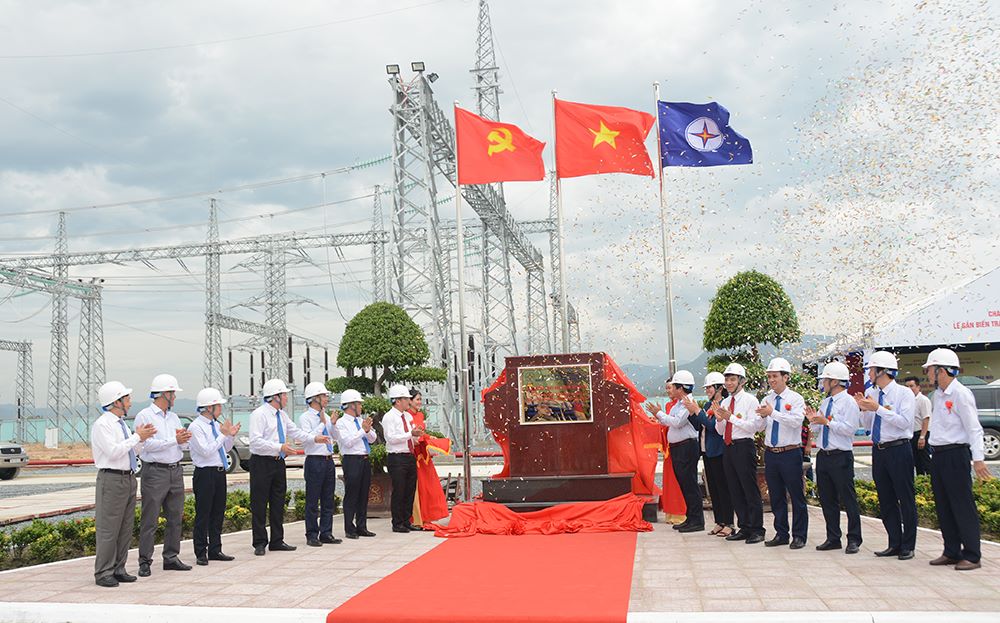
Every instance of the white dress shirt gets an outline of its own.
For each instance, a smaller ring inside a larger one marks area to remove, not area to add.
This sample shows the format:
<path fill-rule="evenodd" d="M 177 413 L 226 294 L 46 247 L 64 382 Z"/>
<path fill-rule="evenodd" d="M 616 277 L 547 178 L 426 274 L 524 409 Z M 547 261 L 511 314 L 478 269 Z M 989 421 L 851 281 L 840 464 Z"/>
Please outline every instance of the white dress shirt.
<path fill-rule="evenodd" d="M 932 404 L 930 399 L 923 393 L 919 393 L 915 395 L 915 412 L 913 430 L 915 432 L 921 432 L 924 420 L 931 417 L 932 409 Z"/>
<path fill-rule="evenodd" d="M 110 469 L 126 471 L 131 470 L 129 451 L 139 452 L 144 444 L 140 439 L 138 434 L 132 432 L 125 422 L 125 431 L 122 430 L 122 420 L 112 412 L 106 411 L 94 423 L 91 433 L 91 447 L 96 469 Z"/>
<path fill-rule="evenodd" d="M 306 455 L 333 456 L 333 443 L 339 440 L 338 428 L 330 423 L 329 417 L 310 407 L 300 415 L 298 424 L 301 429 L 309 432 L 312 437 L 302 444 Z M 323 435 L 331 437 L 331 443 L 315 443 L 315 436 Z"/>
<path fill-rule="evenodd" d="M 213 420 L 203 414 L 189 423 L 188 430 L 192 436 L 189 442 L 191 460 L 194 466 L 199 468 L 210 467 L 227 467 L 219 453 L 220 448 L 226 455 L 232 448 L 235 440 L 233 436 L 224 435 L 221 431 L 220 422 L 214 421 L 215 432 L 213 434 Z"/>
<path fill-rule="evenodd" d="M 282 452 L 281 448 L 282 444 L 279 439 L 277 424 L 279 413 L 281 420 L 286 442 L 293 440 L 303 443 L 313 437 L 307 432 L 297 427 L 284 411 L 279 411 L 269 404 L 265 403 L 252 412 L 250 419 L 249 447 L 252 454 L 262 456 L 278 457 Z"/>
<path fill-rule="evenodd" d="M 733 425 L 732 440 L 745 439 L 752 439 L 756 433 L 762 430 L 766 423 L 764 419 L 757 415 L 756 410 L 759 405 L 758 399 L 742 389 L 736 394 L 721 400 L 720 405 L 732 412 L 733 416 L 728 421 Z M 725 435 L 727 420 L 717 417 L 716 430 L 721 435 Z"/>
<path fill-rule="evenodd" d="M 179 445 L 176 440 L 176 430 L 183 428 L 178 416 L 171 411 L 164 412 L 156 404 L 151 404 L 136 415 L 135 422 L 136 428 L 144 424 L 153 424 L 156 429 L 156 433 L 145 441 L 141 454 L 141 459 L 145 462 L 171 464 L 180 462 L 183 457 L 183 450 L 188 449 L 188 444 Z"/>
<path fill-rule="evenodd" d="M 934 392 L 933 411 L 930 426 L 930 439 L 933 447 L 954 444 L 969 444 L 973 461 L 984 461 L 984 433 L 978 418 L 978 412 L 974 397 L 971 391 L 954 378 L 946 389 L 938 389 Z M 950 410 L 947 403 L 951 403 Z"/>
<path fill-rule="evenodd" d="M 678 400 L 672 407 L 668 414 L 661 410 L 656 415 L 657 420 L 663 425 L 669 427 L 667 433 L 667 439 L 668 443 L 676 443 L 690 439 L 695 439 L 699 436 L 697 431 L 687 418 L 691 415 L 684 405 L 682 401 Z"/>
<path fill-rule="evenodd" d="M 384 414 L 382 421 L 383 432 L 386 440 L 386 449 L 388 453 L 412 453 L 411 446 L 414 440 L 412 435 L 413 425 L 412 415 L 407 412 L 401 412 L 394 407 Z"/>
<path fill-rule="evenodd" d="M 767 447 L 801 446 L 805 403 L 800 394 L 786 387 L 779 395 L 772 390 L 764 397 L 763 403 L 770 404 L 773 410 L 771 414 L 765 418 L 764 433 L 764 440 Z M 778 428 L 778 444 L 772 444 L 774 426 Z M 776 400 L 780 397 L 780 403 Z"/>
<path fill-rule="evenodd" d="M 832 400 L 829 416 L 831 420 L 830 425 L 810 424 L 810 430 L 816 434 L 816 446 L 822 450 L 832 450 L 853 451 L 853 445 L 855 432 L 860 426 L 860 410 L 856 402 L 846 389 L 837 394 L 829 396 L 822 400 L 818 411 L 820 415 L 826 416 L 828 406 Z M 823 442 L 823 432 L 824 428 L 829 428 L 828 443 L 824 448 Z"/>
<path fill-rule="evenodd" d="M 376 442 L 377 436 L 373 427 L 367 434 L 361 426 L 364 418 L 351 416 L 345 413 L 336 423 L 339 437 L 339 447 L 341 455 L 365 455 L 370 454 L 362 439 L 367 439 L 370 445 Z"/>
<path fill-rule="evenodd" d="M 876 412 L 861 411 L 861 424 L 870 431 L 874 430 L 875 415 L 881 416 L 881 436 L 880 443 L 887 443 L 895 440 L 912 438 L 915 399 L 912 390 L 892 380 L 883 390 L 884 394 L 883 404 Z M 876 384 L 866 390 L 865 395 L 877 403 L 880 389 Z"/>

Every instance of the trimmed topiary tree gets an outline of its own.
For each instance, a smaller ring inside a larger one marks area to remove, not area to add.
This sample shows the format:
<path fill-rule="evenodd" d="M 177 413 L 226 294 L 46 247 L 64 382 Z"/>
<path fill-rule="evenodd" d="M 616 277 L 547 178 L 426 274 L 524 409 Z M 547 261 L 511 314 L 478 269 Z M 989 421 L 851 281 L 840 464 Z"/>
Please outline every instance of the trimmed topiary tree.
<path fill-rule="evenodd" d="M 720 287 L 712 301 L 712 306 L 704 324 L 703 346 L 707 351 L 745 349 L 750 361 L 760 362 L 759 345 L 768 343 L 777 347 L 786 342 L 797 342 L 802 338 L 795 310 L 789 297 L 778 283 L 770 277 L 757 271 L 745 271 L 736 275 Z"/>

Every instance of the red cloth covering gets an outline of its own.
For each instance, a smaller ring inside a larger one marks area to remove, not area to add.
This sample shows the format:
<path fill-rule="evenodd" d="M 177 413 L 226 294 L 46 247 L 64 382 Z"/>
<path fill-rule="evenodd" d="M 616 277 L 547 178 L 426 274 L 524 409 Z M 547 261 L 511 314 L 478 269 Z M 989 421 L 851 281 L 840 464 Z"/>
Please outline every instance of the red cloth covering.
<path fill-rule="evenodd" d="M 672 468 L 672 462 L 670 456 L 667 435 L 668 427 L 660 427 L 662 439 L 663 459 L 663 487 L 660 499 L 660 507 L 666 514 L 682 516 L 686 515 L 686 504 Z M 664 406 L 664 411 L 668 413 L 677 401 L 671 401 Z"/>
<path fill-rule="evenodd" d="M 436 537 L 462 537 L 484 534 L 498 535 L 551 534 L 586 532 L 616 532 L 620 531 L 643 532 L 652 530 L 651 524 L 642 518 L 642 509 L 647 500 L 632 494 L 626 494 L 610 500 L 561 504 L 533 512 L 518 513 L 500 504 L 485 502 L 462 503 L 453 508 L 450 523 L 446 526 L 434 525 Z"/>
<path fill-rule="evenodd" d="M 491 429 L 491 433 L 494 439 L 500 447 L 503 455 L 503 466 L 500 472 L 492 476 L 492 478 L 505 478 L 510 476 L 510 455 L 509 440 L 506 435 Z M 484 402 L 487 395 L 502 385 L 506 382 L 506 370 L 503 370 L 494 382 L 487 388 L 483 390 L 481 398 Z"/>
<path fill-rule="evenodd" d="M 433 464 L 432 454 L 449 454 L 451 450 L 451 440 L 439 438 L 424 434 L 418 440 L 414 448 L 417 464 L 417 488 L 414 500 L 413 523 L 420 525 L 426 524 L 447 517 L 449 513 L 446 500 L 438 474 Z M 418 411 L 410 411 L 413 421 L 413 425 L 418 428 L 425 428 L 425 415 Z"/>

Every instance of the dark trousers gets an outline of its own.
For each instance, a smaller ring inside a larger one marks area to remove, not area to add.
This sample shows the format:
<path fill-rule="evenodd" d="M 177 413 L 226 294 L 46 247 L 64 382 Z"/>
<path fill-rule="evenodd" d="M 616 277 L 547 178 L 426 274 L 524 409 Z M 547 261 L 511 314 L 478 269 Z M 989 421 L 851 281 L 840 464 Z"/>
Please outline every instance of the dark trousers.
<path fill-rule="evenodd" d="M 854 481 L 854 456 L 852 451 L 835 451 L 831 453 L 820 451 L 817 457 L 817 466 L 816 470 L 818 494 L 824 517 L 826 529 L 826 539 L 840 544 L 842 535 L 840 524 L 840 510 L 842 505 L 847 515 L 848 521 L 847 539 L 848 543 L 862 544 L 861 522 Z"/>
<path fill-rule="evenodd" d="M 306 457 L 304 467 L 306 505 L 305 510 L 305 531 L 306 537 L 315 539 L 321 536 L 332 536 L 332 532 L 336 478 L 336 471 L 334 461 L 331 457 L 315 455 Z"/>
<path fill-rule="evenodd" d="M 367 513 L 369 493 L 371 478 L 371 465 L 368 455 L 345 455 L 341 457 L 344 475 L 345 493 L 343 502 L 345 529 L 345 533 L 349 535 L 367 530 Z"/>
<path fill-rule="evenodd" d="M 915 431 L 911 440 L 911 447 L 914 458 L 914 465 L 917 475 L 931 474 L 931 458 L 929 450 L 929 436 L 925 438 L 926 443 L 923 449 L 918 448 L 918 442 L 921 431 Z"/>
<path fill-rule="evenodd" d="M 888 548 L 914 551 L 917 529 L 917 514 L 915 501 L 913 456 L 909 442 L 882 449 L 873 446 L 872 471 L 879 502 L 880 517 L 888 535 Z"/>
<path fill-rule="evenodd" d="M 391 503 L 392 527 L 401 527 L 409 524 L 412 513 L 417 481 L 416 458 L 412 453 L 388 453 L 387 458 L 387 466 L 392 484 Z"/>
<path fill-rule="evenodd" d="M 697 440 L 693 439 L 669 445 L 673 473 L 678 483 L 685 501 L 686 509 L 686 523 L 693 526 L 704 526 L 704 516 L 702 499 L 698 485 L 697 469 L 700 452 Z"/>
<path fill-rule="evenodd" d="M 286 466 L 284 460 L 277 460 L 269 456 L 251 455 L 250 468 L 250 497 L 252 520 L 252 539 L 254 548 L 266 545 L 278 545 L 284 541 L 283 523 L 285 507 L 286 479 Z M 265 519 L 269 520 L 270 530 L 270 541 L 265 524 Z"/>
<path fill-rule="evenodd" d="M 723 463 L 722 455 L 715 457 L 704 457 L 704 464 L 705 476 L 712 506 L 714 520 L 716 524 L 728 526 L 733 524 L 733 509 Z"/>
<path fill-rule="evenodd" d="M 733 508 L 737 517 L 738 529 L 749 535 L 764 534 L 762 497 L 757 482 L 756 451 L 753 439 L 739 439 L 724 448 L 723 463 Z"/>
<path fill-rule="evenodd" d="M 803 454 L 801 450 L 795 449 L 778 453 L 765 451 L 765 478 L 768 488 L 776 538 L 787 539 L 789 535 L 788 506 L 788 499 L 791 499 L 792 517 L 791 536 L 803 540 L 807 539 L 808 523 L 808 510 L 804 493 L 803 470 Z"/>
<path fill-rule="evenodd" d="M 972 562 L 979 562 L 981 557 L 980 521 L 972 490 L 972 481 L 970 473 L 971 452 L 968 446 L 961 446 L 942 450 L 935 449 L 931 475 L 931 481 L 936 503 L 936 510 L 944 543 L 944 555 L 955 560 L 962 559 Z"/>
<path fill-rule="evenodd" d="M 221 537 L 226 507 L 227 483 L 225 471 L 215 467 L 195 467 L 192 484 L 195 500 L 195 513 L 193 533 L 194 554 L 199 557 L 209 554 L 217 554 L 221 552 Z"/>

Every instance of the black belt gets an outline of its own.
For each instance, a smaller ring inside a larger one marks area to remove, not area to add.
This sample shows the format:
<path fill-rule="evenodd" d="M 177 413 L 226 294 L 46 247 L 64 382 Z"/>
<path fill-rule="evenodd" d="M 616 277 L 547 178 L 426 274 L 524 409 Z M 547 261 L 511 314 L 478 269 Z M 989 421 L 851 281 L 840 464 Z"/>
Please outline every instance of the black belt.
<path fill-rule="evenodd" d="M 370 459 L 369 455 L 368 455 L 346 454 L 348 455 L 342 455 L 342 459 L 354 458 L 366 460 Z"/>
<path fill-rule="evenodd" d="M 846 450 L 832 449 L 830 450 L 820 449 L 818 454 L 830 456 L 837 455 L 845 453 L 852 453 L 852 450 Z"/>
<path fill-rule="evenodd" d="M 263 455 L 258 455 L 254 454 L 251 456 L 261 459 L 265 459 L 277 461 L 284 461 L 285 459 L 279 456 Z"/>
<path fill-rule="evenodd" d="M 906 439 L 900 439 L 882 443 L 877 444 L 873 444 L 873 447 L 880 449 L 885 449 L 905 444 L 909 444 L 911 441 L 910 437 Z"/>
<path fill-rule="evenodd" d="M 201 467 L 195 466 L 195 470 L 204 470 L 213 471 L 226 472 L 225 468 L 220 466 L 207 466 Z"/>
<path fill-rule="evenodd" d="M 747 438 L 741 438 L 739 439 L 732 439 L 730 445 L 735 445 L 741 443 L 753 443 L 754 441 L 753 439 Z"/>
<path fill-rule="evenodd" d="M 102 468 L 98 470 L 101 472 L 116 474 L 119 475 L 130 475 L 134 473 L 130 470 L 121 470 L 105 468 Z"/>
<path fill-rule="evenodd" d="M 950 444 L 930 446 L 934 453 L 938 453 L 950 450 L 962 448 L 969 449 L 970 445 L 966 443 L 958 443 L 954 444 Z"/>
<path fill-rule="evenodd" d="M 393 452 L 387 453 L 392 455 L 409 456 L 413 456 L 412 452 L 407 451 L 405 452 Z"/>
<path fill-rule="evenodd" d="M 669 442 L 669 447 L 672 448 L 680 446 L 688 443 L 692 443 L 696 441 L 694 438 L 690 438 L 678 442 L 670 443 Z"/>
<path fill-rule="evenodd" d="M 305 460 L 312 459 L 317 459 L 328 460 L 333 461 L 335 457 L 332 455 L 307 455 Z"/>
<path fill-rule="evenodd" d="M 167 464 L 166 463 L 148 462 L 144 462 L 142 467 L 150 467 L 171 468 L 175 468 L 180 466 L 180 462 Z"/>

